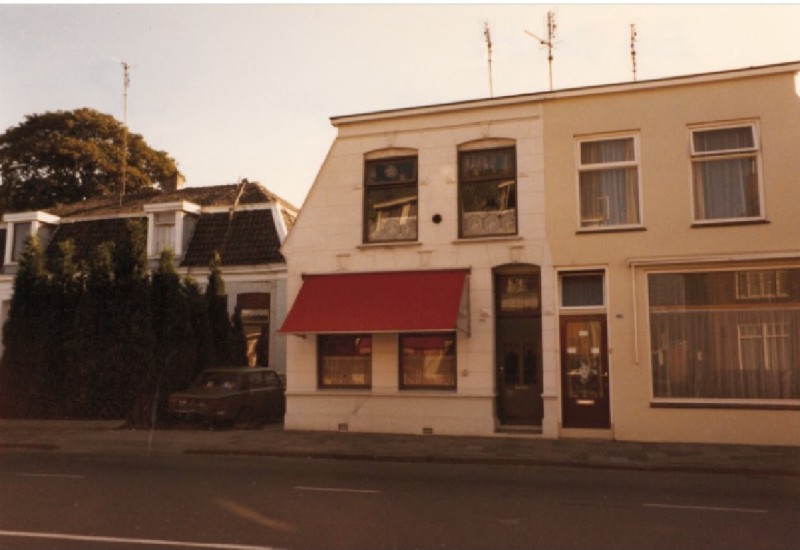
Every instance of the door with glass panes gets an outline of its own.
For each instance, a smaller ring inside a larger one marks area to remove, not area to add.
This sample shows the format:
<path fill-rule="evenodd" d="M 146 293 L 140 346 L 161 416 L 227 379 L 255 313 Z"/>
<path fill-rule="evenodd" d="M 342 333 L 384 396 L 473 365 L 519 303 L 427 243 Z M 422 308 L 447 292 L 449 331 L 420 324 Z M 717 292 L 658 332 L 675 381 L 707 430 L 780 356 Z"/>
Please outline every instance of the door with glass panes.
<path fill-rule="evenodd" d="M 540 279 L 538 267 L 518 265 L 495 270 L 496 360 L 497 415 L 500 426 L 541 426 L 543 414 L 542 387 L 542 352 L 540 296 Z"/>
<path fill-rule="evenodd" d="M 566 428 L 585 428 L 606 429 L 610 427 L 609 378 L 604 273 L 599 271 L 584 272 L 561 272 L 560 277 L 560 323 L 562 425 Z"/>

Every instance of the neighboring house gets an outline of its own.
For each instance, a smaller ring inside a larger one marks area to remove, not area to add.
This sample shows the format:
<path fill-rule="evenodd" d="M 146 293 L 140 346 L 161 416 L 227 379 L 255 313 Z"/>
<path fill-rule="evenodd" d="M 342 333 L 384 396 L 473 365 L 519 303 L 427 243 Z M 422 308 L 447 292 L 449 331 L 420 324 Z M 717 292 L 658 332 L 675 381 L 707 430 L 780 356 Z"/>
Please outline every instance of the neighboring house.
<path fill-rule="evenodd" d="M 288 260 L 288 297 L 291 308 L 280 332 L 291 335 L 287 342 L 287 429 L 486 435 L 518 431 L 550 437 L 593 437 L 637 440 L 800 445 L 800 127 L 799 62 L 741 70 L 333 117 L 338 133 L 283 250 Z"/>
<path fill-rule="evenodd" d="M 286 312 L 285 295 L 286 263 L 279 249 L 297 215 L 297 209 L 258 184 L 245 181 L 239 184 L 180 188 L 169 191 L 150 190 L 127 195 L 121 203 L 117 197 L 98 198 L 50 209 L 45 212 L 5 213 L 0 231 L 0 248 L 3 252 L 0 279 L 3 323 L 7 317 L 18 259 L 27 237 L 33 232 L 40 237 L 46 254 L 50 254 L 61 241 L 74 240 L 76 260 L 86 260 L 99 243 L 127 238 L 126 225 L 131 218 L 147 224 L 147 256 L 151 267 L 155 267 L 163 249 L 170 248 L 175 252 L 177 272 L 183 276 L 190 275 L 203 289 L 207 283 L 210 263 L 215 252 L 219 252 L 230 314 L 239 306 L 248 342 L 248 354 L 251 365 L 268 356 L 268 364 L 281 374 L 285 374 L 285 338 L 276 336 L 276 331 L 282 322 Z"/>

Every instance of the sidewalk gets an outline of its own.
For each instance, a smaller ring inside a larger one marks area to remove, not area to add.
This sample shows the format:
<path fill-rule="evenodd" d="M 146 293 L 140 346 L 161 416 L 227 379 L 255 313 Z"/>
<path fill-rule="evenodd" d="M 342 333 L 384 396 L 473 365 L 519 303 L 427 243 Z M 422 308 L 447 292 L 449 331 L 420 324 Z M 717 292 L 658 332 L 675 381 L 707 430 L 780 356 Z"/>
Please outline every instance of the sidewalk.
<path fill-rule="evenodd" d="M 120 421 L 52 421 L 0 420 L 0 452 L 19 450 L 35 450 L 70 453 L 125 454 L 148 456 L 178 454 L 221 454 L 250 456 L 473 464 L 520 465 L 623 469 L 649 471 L 671 471 L 800 476 L 800 447 L 630 442 L 576 439 L 551 440 L 533 436 L 468 437 L 284 431 L 279 423 L 251 430 L 162 429 L 153 431 L 125 429 Z"/>

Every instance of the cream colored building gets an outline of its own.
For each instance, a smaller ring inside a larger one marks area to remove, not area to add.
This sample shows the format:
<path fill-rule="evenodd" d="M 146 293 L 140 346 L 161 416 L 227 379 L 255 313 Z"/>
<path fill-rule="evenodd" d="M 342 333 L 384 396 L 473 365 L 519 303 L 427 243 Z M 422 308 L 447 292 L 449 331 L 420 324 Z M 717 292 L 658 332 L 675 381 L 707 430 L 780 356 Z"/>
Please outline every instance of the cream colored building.
<path fill-rule="evenodd" d="M 287 337 L 287 429 L 486 435 L 521 432 L 550 437 L 596 437 L 635 440 L 800 444 L 800 112 L 796 79 L 800 62 L 736 71 L 370 113 L 332 118 L 338 133 L 282 251 L 288 260 L 287 300 L 292 307 L 281 330 Z"/>

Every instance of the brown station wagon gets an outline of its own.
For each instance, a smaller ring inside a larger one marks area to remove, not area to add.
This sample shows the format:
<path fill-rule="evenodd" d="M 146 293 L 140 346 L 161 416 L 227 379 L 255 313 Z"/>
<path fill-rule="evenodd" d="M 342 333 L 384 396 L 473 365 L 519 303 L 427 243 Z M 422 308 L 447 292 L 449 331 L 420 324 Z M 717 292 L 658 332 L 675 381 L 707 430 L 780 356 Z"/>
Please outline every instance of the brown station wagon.
<path fill-rule="evenodd" d="M 168 412 L 171 417 L 189 420 L 197 420 L 215 423 L 228 422 L 246 423 L 251 421 L 269 418 L 282 417 L 285 411 L 285 395 L 283 382 L 274 370 L 266 368 L 213 368 L 204 370 L 190 388 L 170 395 L 168 401 Z"/>

